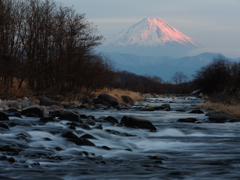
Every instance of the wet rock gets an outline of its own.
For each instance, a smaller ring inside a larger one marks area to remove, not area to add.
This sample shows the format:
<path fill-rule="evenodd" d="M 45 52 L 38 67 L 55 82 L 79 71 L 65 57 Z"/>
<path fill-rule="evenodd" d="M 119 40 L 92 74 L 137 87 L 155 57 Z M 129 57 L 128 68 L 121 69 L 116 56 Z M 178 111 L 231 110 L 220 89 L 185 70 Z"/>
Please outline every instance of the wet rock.
<path fill-rule="evenodd" d="M 210 116 L 208 118 L 211 122 L 218 123 L 225 123 L 228 119 L 232 119 L 232 117 L 226 114 L 220 113 L 208 113 L 205 115 Z"/>
<path fill-rule="evenodd" d="M 29 107 L 29 101 L 27 100 L 22 100 L 21 104 L 22 108 L 26 108 Z"/>
<path fill-rule="evenodd" d="M 59 119 L 62 120 L 67 120 L 77 122 L 81 122 L 82 124 L 82 121 L 79 114 L 74 113 L 76 112 L 64 110 L 60 112 Z"/>
<path fill-rule="evenodd" d="M 142 108 L 141 111 L 154 111 L 156 109 L 151 107 L 145 107 L 147 108 Z"/>
<path fill-rule="evenodd" d="M 83 104 L 79 106 L 80 109 L 84 108 L 87 109 L 93 109 L 93 107 L 89 105 L 85 104 Z"/>
<path fill-rule="evenodd" d="M 89 116 L 86 117 L 93 120 L 97 120 L 96 119 L 93 115 L 89 115 Z"/>
<path fill-rule="evenodd" d="M 70 141 L 76 144 L 77 145 L 84 145 L 91 146 L 95 146 L 95 144 L 88 140 L 84 138 L 80 138 L 71 132 L 67 132 L 62 135 L 63 137 L 68 139 Z"/>
<path fill-rule="evenodd" d="M 177 120 L 177 122 L 181 122 L 190 123 L 194 123 L 198 120 L 195 118 L 184 118 Z"/>
<path fill-rule="evenodd" d="M 227 122 L 240 122 L 240 119 L 234 118 L 232 119 L 227 120 Z"/>
<path fill-rule="evenodd" d="M 94 104 L 97 105 L 98 104 L 106 106 L 107 105 L 106 101 L 102 100 L 104 99 L 98 98 L 94 98 L 96 99 L 93 99 Z"/>
<path fill-rule="evenodd" d="M 16 162 L 14 161 L 16 160 L 12 157 L 10 158 L 7 159 L 7 160 L 12 163 Z"/>
<path fill-rule="evenodd" d="M 34 102 L 29 102 L 29 106 L 37 106 L 42 107 L 40 105 Z"/>
<path fill-rule="evenodd" d="M 9 123 L 9 126 L 13 127 L 18 125 L 18 124 L 14 122 L 10 122 L 12 123 Z"/>
<path fill-rule="evenodd" d="M 62 104 L 63 108 L 70 108 L 70 104 L 68 103 L 64 103 Z"/>
<path fill-rule="evenodd" d="M 83 119 L 87 119 L 89 117 L 83 114 L 80 114 L 80 118 Z"/>
<path fill-rule="evenodd" d="M 69 103 L 71 109 L 72 108 L 79 108 L 80 106 L 78 104 L 74 103 Z"/>
<path fill-rule="evenodd" d="M 101 148 L 106 150 L 110 150 L 112 149 L 106 146 L 101 146 Z"/>
<path fill-rule="evenodd" d="M 17 117 L 22 118 L 21 114 L 22 113 L 15 109 L 9 109 L 5 111 L 6 115 L 9 117 Z"/>
<path fill-rule="evenodd" d="M 203 111 L 199 109 L 195 109 L 196 110 L 192 110 L 190 113 L 203 114 L 204 112 Z"/>
<path fill-rule="evenodd" d="M 111 116 L 108 116 L 106 117 L 102 120 L 107 121 L 113 124 L 118 124 L 119 123 L 117 119 Z"/>
<path fill-rule="evenodd" d="M 94 107 L 97 108 L 101 108 L 105 109 L 109 107 L 102 104 L 95 104 Z"/>
<path fill-rule="evenodd" d="M 10 101 L 6 103 L 9 108 L 13 108 L 18 109 L 20 107 L 20 103 L 17 101 Z"/>
<path fill-rule="evenodd" d="M 83 129 L 90 130 L 91 128 L 86 124 L 79 123 L 73 122 L 72 123 L 68 123 L 68 124 L 70 127 L 68 128 L 75 129 L 77 128 L 75 127 L 79 127 Z"/>
<path fill-rule="evenodd" d="M 0 121 L 0 128 L 7 129 L 9 130 L 8 126 L 4 123 L 1 123 Z"/>
<path fill-rule="evenodd" d="M 34 116 L 30 116 L 34 114 L 35 115 L 37 115 L 34 117 L 43 117 L 43 109 L 38 107 L 30 107 L 28 108 L 24 108 L 26 109 L 22 110 L 21 114 L 27 116 L 33 117 Z"/>
<path fill-rule="evenodd" d="M 181 112 L 186 112 L 186 110 L 182 109 L 176 109 L 176 111 Z"/>
<path fill-rule="evenodd" d="M 7 156 L 2 156 L 1 155 L 0 160 L 7 160 Z"/>
<path fill-rule="evenodd" d="M 89 118 L 90 119 L 85 120 L 85 124 L 90 125 L 95 125 L 96 124 L 95 121 Z"/>
<path fill-rule="evenodd" d="M 113 107 L 118 105 L 119 104 L 118 100 L 114 97 L 107 94 L 101 94 L 97 97 L 99 98 L 110 104 L 112 105 L 110 106 L 114 106 Z"/>
<path fill-rule="evenodd" d="M 90 130 L 91 128 L 86 124 L 78 124 L 77 126 L 83 129 Z"/>
<path fill-rule="evenodd" d="M 155 109 L 158 110 L 170 110 L 171 108 L 169 104 L 163 104 L 160 106 L 156 106 Z"/>
<path fill-rule="evenodd" d="M 93 136 L 89 134 L 85 134 L 81 136 L 81 138 L 90 139 L 98 139 Z"/>
<path fill-rule="evenodd" d="M 127 134 L 129 133 L 123 133 L 115 130 L 107 129 L 105 131 L 110 134 L 112 134 L 121 136 L 132 137 L 137 135 Z"/>
<path fill-rule="evenodd" d="M 4 121 L 9 120 L 8 115 L 7 117 L 6 113 L 2 112 L 0 112 L 0 121 Z"/>
<path fill-rule="evenodd" d="M 42 119 L 41 117 L 39 121 L 43 122 L 44 123 L 51 122 L 55 122 L 57 120 L 53 117 L 42 117 Z"/>
<path fill-rule="evenodd" d="M 54 101 L 46 97 L 39 97 L 40 105 L 50 106 L 53 105 L 57 105 L 61 107 L 63 107 L 61 103 L 58 101 Z"/>
<path fill-rule="evenodd" d="M 91 103 L 93 101 L 87 96 L 86 96 L 82 98 L 82 102 L 83 104 L 87 103 Z"/>
<path fill-rule="evenodd" d="M 121 119 L 121 123 L 125 125 L 127 127 L 135 128 L 148 129 L 152 131 L 156 131 L 157 130 L 155 126 L 151 123 L 151 121 L 143 119 L 136 118 L 134 117 L 125 116 Z"/>
<path fill-rule="evenodd" d="M 122 101 L 125 103 L 127 103 L 133 106 L 134 104 L 134 102 L 132 98 L 126 95 L 122 95 L 124 96 L 121 96 Z"/>
<path fill-rule="evenodd" d="M 63 149 L 59 147 L 55 147 L 55 150 L 59 151 L 63 150 Z"/>
<path fill-rule="evenodd" d="M 103 128 L 101 124 L 100 124 L 96 126 L 95 125 L 95 129 L 101 129 L 102 131 Z"/>
<path fill-rule="evenodd" d="M 155 106 L 154 104 L 148 104 L 144 107 L 149 108 L 153 108 L 154 110 Z"/>

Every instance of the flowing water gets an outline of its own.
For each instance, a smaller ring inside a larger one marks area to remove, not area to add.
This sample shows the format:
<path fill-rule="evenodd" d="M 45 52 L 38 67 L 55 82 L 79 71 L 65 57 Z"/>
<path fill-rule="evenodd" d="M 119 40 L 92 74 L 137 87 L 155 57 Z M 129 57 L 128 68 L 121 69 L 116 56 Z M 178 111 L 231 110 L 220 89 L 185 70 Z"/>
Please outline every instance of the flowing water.
<path fill-rule="evenodd" d="M 194 105 L 204 102 L 193 97 L 188 97 L 184 98 L 165 98 L 151 99 L 140 103 L 146 104 L 151 103 L 155 105 L 161 105 L 170 101 L 176 102 L 171 104 L 171 111 L 157 110 L 159 111 L 141 111 L 135 108 L 124 110 L 111 109 L 107 110 L 100 109 L 94 110 L 78 109 L 79 114 L 92 115 L 98 118 L 102 116 L 113 116 L 120 122 L 122 117 L 126 115 L 150 120 L 157 129 L 157 133 L 142 129 L 136 129 L 99 122 L 97 124 L 102 124 L 103 130 L 92 127 L 91 131 L 77 127 L 74 133 L 79 136 L 87 133 L 98 139 L 89 139 L 97 146 L 80 146 L 68 141 L 61 136 L 61 133 L 69 130 L 67 123 L 69 121 L 49 122 L 44 125 L 38 123 L 39 118 L 29 118 L 25 117 L 22 119 L 14 117 L 9 118 L 14 122 L 21 123 L 21 125 L 9 128 L 10 130 L 1 130 L 0 138 L 1 140 L 0 146 L 11 145 L 23 149 L 15 158 L 15 163 L 10 163 L 7 161 L 0 161 L 0 179 L 62 179 L 67 180 L 90 179 L 203 179 L 216 179 L 220 180 L 233 179 L 240 179 L 240 123 L 190 123 L 176 122 L 181 118 L 196 117 L 200 122 L 204 122 L 207 117 L 205 114 L 189 114 Z M 105 130 L 114 130 L 120 134 L 110 134 Z M 1 152 L 0 156 L 5 155 L 9 158 L 11 156 Z M 181 109 L 186 111 L 176 111 Z M 103 146 L 108 148 L 99 148 Z"/>

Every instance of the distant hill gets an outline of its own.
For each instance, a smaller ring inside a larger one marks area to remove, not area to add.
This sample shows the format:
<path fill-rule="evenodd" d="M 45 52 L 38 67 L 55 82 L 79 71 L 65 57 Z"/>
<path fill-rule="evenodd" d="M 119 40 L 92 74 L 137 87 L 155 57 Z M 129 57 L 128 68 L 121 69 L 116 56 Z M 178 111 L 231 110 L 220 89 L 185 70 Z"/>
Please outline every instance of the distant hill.
<path fill-rule="evenodd" d="M 166 56 L 160 57 L 142 56 L 138 56 L 130 54 L 116 53 L 104 53 L 109 56 L 116 68 L 120 70 L 124 70 L 135 73 L 135 74 L 144 75 L 155 75 L 159 76 L 165 81 L 170 81 L 171 78 L 174 73 L 178 71 L 182 71 L 183 72 L 191 78 L 193 74 L 203 66 L 207 65 L 208 64 L 215 58 L 216 58 L 223 55 L 216 53 L 203 53 L 196 56 L 188 56 L 180 58 L 173 58 Z M 239 61 L 236 59 L 230 59 L 228 60 L 235 61 Z"/>

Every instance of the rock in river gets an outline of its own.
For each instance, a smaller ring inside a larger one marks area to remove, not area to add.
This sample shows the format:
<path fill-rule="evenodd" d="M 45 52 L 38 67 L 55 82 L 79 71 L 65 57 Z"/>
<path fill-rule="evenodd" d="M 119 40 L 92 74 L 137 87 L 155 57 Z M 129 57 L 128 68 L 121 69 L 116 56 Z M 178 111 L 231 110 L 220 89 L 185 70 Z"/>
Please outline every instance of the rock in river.
<path fill-rule="evenodd" d="M 121 119 L 121 123 L 125 125 L 127 127 L 135 128 L 148 129 L 152 131 L 156 131 L 157 130 L 155 126 L 151 123 L 151 121 L 143 119 L 136 118 L 134 117 L 125 116 Z"/>
<path fill-rule="evenodd" d="M 7 117 L 6 113 L 2 112 L 0 112 L 0 121 L 2 121 L 9 120 L 8 115 Z"/>
<path fill-rule="evenodd" d="M 76 135 L 71 132 L 67 132 L 62 135 L 63 137 L 68 139 L 69 141 L 73 142 L 77 145 L 84 145 L 91 146 L 95 146 L 95 144 L 90 141 L 89 140 L 84 138 L 80 138 Z"/>
<path fill-rule="evenodd" d="M 129 103 L 130 105 L 134 105 L 134 102 L 131 97 L 127 96 L 128 95 L 124 95 L 122 96 L 121 97 L 122 101 L 125 103 Z"/>
<path fill-rule="evenodd" d="M 54 101 L 46 97 L 39 97 L 40 105 L 50 106 L 53 105 L 57 105 L 61 107 L 63 107 L 61 103 L 58 101 Z"/>
<path fill-rule="evenodd" d="M 106 102 L 110 104 L 112 105 L 110 106 L 114 106 L 112 107 L 119 105 L 119 104 L 118 100 L 114 97 L 107 94 L 101 94 L 97 97 L 101 99 L 102 99 Z"/>
<path fill-rule="evenodd" d="M 181 119 L 180 119 L 176 122 L 181 122 L 190 123 L 194 123 L 198 120 L 195 118 L 183 118 Z"/>

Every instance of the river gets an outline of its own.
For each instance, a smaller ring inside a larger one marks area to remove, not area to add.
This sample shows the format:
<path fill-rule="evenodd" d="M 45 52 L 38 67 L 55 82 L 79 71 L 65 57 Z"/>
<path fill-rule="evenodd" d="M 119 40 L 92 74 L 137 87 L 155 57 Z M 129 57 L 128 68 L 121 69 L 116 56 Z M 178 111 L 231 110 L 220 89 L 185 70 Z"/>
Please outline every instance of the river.
<path fill-rule="evenodd" d="M 49 122 L 45 124 L 39 124 L 39 118 L 24 117 L 23 119 L 14 117 L 10 117 L 11 121 L 21 124 L 22 125 L 12 127 L 8 130 L 1 130 L 0 137 L 1 141 L 0 146 L 9 145 L 22 149 L 17 156 L 14 156 L 15 162 L 11 164 L 7 161 L 0 160 L 0 179 L 31 179 L 35 180 L 42 179 L 76 180 L 81 179 L 179 179 L 213 180 L 240 179 L 240 123 L 206 123 L 207 116 L 205 110 L 203 114 L 189 114 L 196 104 L 204 103 L 202 99 L 198 99 L 194 97 L 170 97 L 166 98 L 152 98 L 142 102 L 135 102 L 145 105 L 149 103 L 153 104 L 157 106 L 172 101 L 170 111 L 161 110 L 149 111 L 141 111 L 135 107 L 124 110 L 110 109 L 106 110 L 102 109 L 95 110 L 77 109 L 79 114 L 92 115 L 96 118 L 103 116 L 113 116 L 120 122 L 122 117 L 126 115 L 150 120 L 157 129 L 157 132 L 151 132 L 145 129 L 137 129 L 114 125 L 106 122 L 98 122 L 89 130 L 78 127 L 73 131 L 76 135 L 80 136 L 84 134 L 90 134 L 97 139 L 88 139 L 97 146 L 79 146 L 65 140 L 61 135 L 61 133 L 68 130 L 68 121 Z M 188 118 L 191 117 L 197 118 L 199 123 L 192 123 L 176 122 L 181 118 Z M 11 155 L 1 152 L 0 156 L 12 157 Z M 100 123 L 103 129 L 96 128 Z"/>

